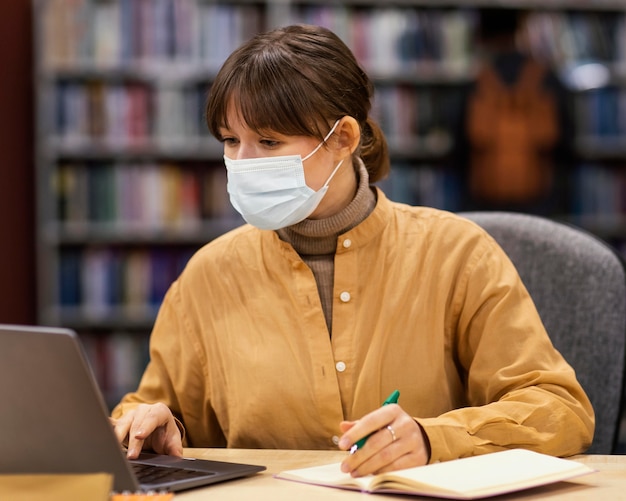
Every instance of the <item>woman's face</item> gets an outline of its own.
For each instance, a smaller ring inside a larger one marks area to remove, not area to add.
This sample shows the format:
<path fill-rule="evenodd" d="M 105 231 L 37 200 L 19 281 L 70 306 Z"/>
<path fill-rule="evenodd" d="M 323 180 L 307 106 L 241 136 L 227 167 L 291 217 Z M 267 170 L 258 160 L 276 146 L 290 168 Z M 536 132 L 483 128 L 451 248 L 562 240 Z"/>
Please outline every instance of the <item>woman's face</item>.
<path fill-rule="evenodd" d="M 306 183 L 312 189 L 316 191 L 322 188 L 341 161 L 341 166 L 332 178 L 326 194 L 316 209 L 308 218 L 317 219 L 328 217 L 338 212 L 348 205 L 353 198 L 356 190 L 357 180 L 352 163 L 351 155 L 358 143 L 359 130 L 355 120 L 350 117 L 344 117 L 339 123 L 334 132 L 316 152 L 303 162 Z M 293 155 L 300 155 L 303 159 L 317 148 L 321 141 L 317 137 L 303 136 L 289 136 L 269 131 L 259 133 L 252 130 L 242 121 L 234 106 L 230 106 L 227 115 L 229 129 L 223 128 L 219 131 L 224 143 L 224 155 L 231 159 L 244 159 Z M 346 128 L 351 131 L 347 135 L 351 140 L 347 142 L 339 139 L 346 134 Z"/>
<path fill-rule="evenodd" d="M 237 113 L 230 111 L 227 118 L 230 128 L 221 128 L 220 132 L 224 146 L 224 155 L 232 160 L 292 155 L 299 155 L 303 158 L 310 154 L 321 142 L 318 138 L 307 136 L 287 136 L 276 132 L 268 131 L 261 134 L 249 128 L 241 120 Z M 310 157 L 303 162 L 306 182 L 309 187 L 316 191 L 322 187 L 332 172 L 335 166 L 333 152 L 322 146 Z M 327 142 L 329 145 L 332 141 L 332 135 Z"/>

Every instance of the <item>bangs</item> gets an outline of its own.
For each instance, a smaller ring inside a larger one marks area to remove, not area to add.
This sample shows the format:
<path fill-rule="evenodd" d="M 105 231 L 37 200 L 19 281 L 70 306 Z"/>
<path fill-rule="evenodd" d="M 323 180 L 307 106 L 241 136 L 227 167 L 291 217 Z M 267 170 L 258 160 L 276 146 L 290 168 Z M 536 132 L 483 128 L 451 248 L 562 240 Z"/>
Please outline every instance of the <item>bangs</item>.
<path fill-rule="evenodd" d="M 327 132 L 328 121 L 322 112 L 325 108 L 324 89 L 322 84 L 318 85 L 316 76 L 298 67 L 297 61 L 281 56 L 281 50 L 270 50 L 250 55 L 243 61 L 239 60 L 236 66 L 227 61 L 216 78 L 209 92 L 206 118 L 209 129 L 214 136 L 221 140 L 220 128 L 230 129 L 228 118 L 229 111 L 237 113 L 241 121 L 252 130 L 261 134 L 271 131 L 290 136 L 313 136 L 322 139 Z"/>

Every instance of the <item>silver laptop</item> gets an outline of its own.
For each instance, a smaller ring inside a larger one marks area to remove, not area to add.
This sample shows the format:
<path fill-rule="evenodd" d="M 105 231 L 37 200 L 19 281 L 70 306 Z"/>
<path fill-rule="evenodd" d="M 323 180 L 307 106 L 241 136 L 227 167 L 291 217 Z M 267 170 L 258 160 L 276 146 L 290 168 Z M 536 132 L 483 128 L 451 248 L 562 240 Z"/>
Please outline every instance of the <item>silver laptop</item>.
<path fill-rule="evenodd" d="M 204 460 L 181 459 L 169 456 L 143 453 L 138 460 L 127 460 L 109 422 L 107 409 L 76 334 L 70 329 L 6 325 L 0 326 L 0 473 L 75 473 L 108 472 L 114 474 L 114 491 L 161 490 L 178 491 L 247 476 L 265 470 L 263 466 Z"/>

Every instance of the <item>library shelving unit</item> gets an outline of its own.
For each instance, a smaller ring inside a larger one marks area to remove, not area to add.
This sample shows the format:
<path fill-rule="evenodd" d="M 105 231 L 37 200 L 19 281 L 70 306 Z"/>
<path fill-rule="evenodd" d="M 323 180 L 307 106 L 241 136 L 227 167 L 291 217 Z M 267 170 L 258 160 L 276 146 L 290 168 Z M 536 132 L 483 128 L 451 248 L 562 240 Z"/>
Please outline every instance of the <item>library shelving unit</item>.
<path fill-rule="evenodd" d="M 164 293 L 195 249 L 241 222 L 227 200 L 221 145 L 207 134 L 203 116 L 203 102 L 213 76 L 230 51 L 258 31 L 295 22 L 322 24 L 334 30 L 351 47 L 376 84 L 375 114 L 389 138 L 393 175 L 382 185 L 392 199 L 455 210 L 455 187 L 440 164 L 451 146 L 450 116 L 457 104 L 458 88 L 472 77 L 471 35 L 476 5 L 532 8 L 532 49 L 562 69 L 574 89 L 579 165 L 573 173 L 576 204 L 567 217 L 618 244 L 626 239 L 626 179 L 623 168 L 626 158 L 626 70 L 626 40 L 625 17 L 621 1 L 530 0 L 517 2 L 453 0 L 376 1 L 252 0 L 33 0 L 35 29 L 37 228 L 38 254 L 38 322 L 66 326 L 79 331 L 110 403 L 136 384 L 146 362 L 147 336 Z"/>

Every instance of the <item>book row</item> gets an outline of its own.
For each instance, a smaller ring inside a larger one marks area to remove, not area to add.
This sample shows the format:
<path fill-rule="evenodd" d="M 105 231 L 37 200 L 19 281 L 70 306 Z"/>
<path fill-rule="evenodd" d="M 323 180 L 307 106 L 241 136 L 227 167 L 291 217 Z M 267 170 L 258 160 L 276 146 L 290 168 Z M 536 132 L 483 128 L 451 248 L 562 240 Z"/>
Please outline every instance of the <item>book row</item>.
<path fill-rule="evenodd" d="M 119 402 L 122 396 L 136 389 L 142 374 L 149 360 L 149 341 L 147 333 L 131 332 L 115 332 L 104 334 L 97 332 L 86 332 L 80 334 L 81 343 L 87 356 L 92 371 L 110 409 Z"/>
<path fill-rule="evenodd" d="M 41 2 L 42 36 L 41 43 L 45 65 L 51 68 L 60 68 L 78 65 L 93 65 L 106 68 L 134 64 L 138 62 L 157 63 L 167 62 L 198 63 L 210 68 L 219 66 L 230 52 L 250 36 L 263 28 L 262 10 L 251 4 L 223 4 L 193 0 L 122 0 L 104 1 L 82 0 L 50 0 Z"/>
<path fill-rule="evenodd" d="M 215 71 L 238 45 L 272 23 L 262 5 L 246 3 L 208 2 L 201 0 L 121 0 L 104 2 L 89 0 L 49 0 L 43 3 L 43 46 L 45 66 L 53 69 L 85 65 L 100 67 L 123 67 L 129 64 L 191 64 Z M 280 24 L 305 22 L 325 25 L 332 29 L 348 43 L 366 67 L 392 71 L 400 63 L 423 61 L 445 61 L 453 66 L 465 67 L 469 60 L 468 47 L 471 34 L 472 17 L 461 11 L 388 7 L 367 9 L 349 7 L 344 5 L 305 6 L 300 9 L 291 9 Z"/>
<path fill-rule="evenodd" d="M 372 115 L 377 120 L 384 132 L 391 146 L 401 148 L 410 146 L 421 140 L 427 140 L 444 136 L 449 143 L 451 137 L 455 113 L 461 95 L 459 89 L 449 87 L 435 88 L 426 87 L 422 88 L 408 85 L 379 85 L 376 90 Z"/>
<path fill-rule="evenodd" d="M 565 208 L 571 216 L 573 222 L 585 226 L 595 226 L 595 222 L 613 223 L 609 226 L 617 228 L 626 221 L 626 167 L 622 164 L 607 164 L 585 163 L 573 167 L 561 181 L 565 190 Z M 424 165 L 417 168 L 411 164 L 393 164 L 390 177 L 381 183 L 381 187 L 392 200 L 410 204 L 430 206 L 452 211 L 465 210 L 461 205 L 462 184 L 458 172 L 440 165 L 430 166 Z"/>
<path fill-rule="evenodd" d="M 544 12 L 539 11 L 531 14 L 528 19 L 526 37 L 530 48 L 535 55 L 556 65 L 563 67 L 591 61 L 614 62 L 622 62 L 626 60 L 626 19 L 623 12 L 599 11 L 595 12 L 583 11 L 557 12 L 548 11 Z"/>
<path fill-rule="evenodd" d="M 180 89 L 152 87 L 139 83 L 116 83 L 100 81 L 79 81 L 62 81 L 56 87 L 55 114 L 56 120 L 53 132 L 60 144 L 69 148 L 94 143 L 124 148 L 143 145 L 175 146 L 179 144 L 189 144 L 190 138 L 208 139 L 208 132 L 203 115 L 203 107 L 208 85 L 197 85 Z M 377 91 L 373 113 L 380 123 L 392 143 L 401 145 L 449 128 L 454 106 L 458 101 L 459 89 L 447 87 L 441 88 L 419 87 L 408 85 L 380 85 Z"/>
<path fill-rule="evenodd" d="M 118 314 L 130 320 L 134 319 L 144 321 L 154 316 L 167 290 L 185 266 L 196 248 L 177 248 L 157 247 L 129 249 L 99 246 L 81 248 L 65 248 L 60 251 L 58 266 L 58 291 L 59 305 L 80 312 L 84 318 L 101 321 L 113 314 Z"/>
<path fill-rule="evenodd" d="M 120 231 L 125 229 L 146 232 L 167 229 L 201 229 L 203 220 L 222 219 L 235 222 L 238 216 L 229 201 L 226 186 L 226 171 L 222 166 L 190 167 L 183 164 L 159 164 L 92 163 L 88 164 L 64 164 L 57 169 L 54 184 L 56 196 L 57 220 L 69 229 L 84 230 L 97 224 L 106 223 Z M 419 165 L 399 163 L 393 165 L 391 175 L 380 184 L 390 198 L 402 202 L 456 210 L 459 186 L 456 178 L 440 166 Z"/>
<path fill-rule="evenodd" d="M 54 135 L 59 145 L 69 148 L 97 144 L 120 148 L 131 148 L 137 146 L 153 147 L 158 145 L 165 148 L 194 143 L 211 145 L 203 115 L 203 108 L 208 86 L 200 84 L 180 89 L 152 87 L 146 84 L 79 80 L 60 82 L 56 87 Z M 373 115 L 380 123 L 392 146 L 412 145 L 418 139 L 451 131 L 462 90 L 455 87 L 422 87 L 408 84 L 400 85 L 378 84 L 375 97 Z M 595 89 L 575 94 L 576 134 L 605 137 L 609 136 L 626 137 L 626 89 L 612 86 Z"/>
<path fill-rule="evenodd" d="M 99 67 L 120 67 L 140 63 L 181 63 L 216 69 L 235 48 L 252 35 L 274 23 L 263 4 L 227 2 L 209 2 L 202 0 L 119 0 L 111 1 L 75 0 L 49 0 L 42 2 L 42 45 L 45 64 L 52 68 L 92 65 Z M 421 9 L 416 6 L 373 6 L 369 8 L 331 3 L 320 5 L 297 3 L 282 7 L 285 12 L 280 17 L 280 24 L 303 22 L 325 25 L 342 37 L 367 69 L 385 72 L 410 67 L 412 63 L 444 62 L 451 67 L 467 69 L 472 57 L 470 49 L 475 20 L 472 9 Z M 590 60 L 623 61 L 626 56 L 625 22 L 623 13 L 605 12 L 546 12 L 534 12 L 529 18 L 527 38 L 532 50 L 542 57 L 561 65 Z"/>
<path fill-rule="evenodd" d="M 577 221 L 590 216 L 601 218 L 620 220 L 626 218 L 626 165 L 612 165 L 582 164 L 572 174 L 572 193 L 571 197 L 572 203 L 571 211 Z"/>
<path fill-rule="evenodd" d="M 89 223 L 111 223 L 122 227 L 154 230 L 172 228 L 198 228 L 202 221 L 218 218 L 228 219 L 237 216 L 229 201 L 226 186 L 226 172 L 223 165 L 144 164 L 104 163 L 93 162 L 86 164 L 65 164 L 58 167 L 53 182 L 56 196 L 57 220 L 77 226 Z"/>
<path fill-rule="evenodd" d="M 462 72 L 468 71 L 472 58 L 471 46 L 474 17 L 467 11 L 448 9 L 420 9 L 413 7 L 378 7 L 367 9 L 329 3 L 325 5 L 300 5 L 292 10 L 289 23 L 305 23 L 326 26 L 337 34 L 351 49 L 356 57 L 367 70 L 382 74 L 391 74 L 401 71 L 424 69 L 431 63 L 442 63 L 449 71 Z"/>
<path fill-rule="evenodd" d="M 156 231 L 167 229 L 200 229 L 204 221 L 220 219 L 236 222 L 239 218 L 228 200 L 225 169 L 220 165 L 204 166 L 177 164 L 156 164 L 93 163 L 61 165 L 56 172 L 55 186 L 58 221 L 74 229 L 87 229 L 95 223 L 108 223 L 119 230 Z M 439 165 L 434 165 L 397 162 L 392 165 L 391 176 L 379 184 L 391 199 L 406 203 L 431 206 L 455 211 L 460 210 L 459 201 L 461 188 L 458 176 L 451 170 Z M 621 165 L 581 164 L 567 174 L 569 190 L 570 210 L 573 214 L 588 216 L 613 214 L 618 215 L 626 214 L 626 170 Z"/>
<path fill-rule="evenodd" d="M 291 22 L 304 22 L 326 26 L 341 36 L 367 69 L 384 72 L 410 68 L 411 63 L 442 62 L 451 69 L 468 70 L 472 60 L 473 31 L 476 19 L 472 9 L 446 10 L 407 8 L 375 8 L 368 11 L 339 5 L 301 5 L 292 15 Z M 592 60 L 620 62 L 626 60 L 626 20 L 622 12 L 560 11 L 534 11 L 527 17 L 525 41 L 536 56 L 559 66 L 564 66 Z"/>
<path fill-rule="evenodd" d="M 578 135 L 591 135 L 601 137 L 622 137 L 626 135 L 626 89 L 612 86 L 590 90 L 584 93 L 576 95 L 575 102 L 576 124 Z"/>
<path fill-rule="evenodd" d="M 462 210 L 460 195 L 461 187 L 459 178 L 454 172 L 439 165 L 422 165 L 417 169 L 413 164 L 401 163 L 393 164 L 390 176 L 378 184 L 388 197 L 392 200 L 403 203 L 433 207 L 453 211 Z"/>
<path fill-rule="evenodd" d="M 80 81 L 66 80 L 60 82 L 55 86 L 54 115 L 54 125 L 51 132 L 66 146 L 78 146 L 94 141 L 114 146 L 129 147 L 146 144 L 153 140 L 166 144 L 174 144 L 187 138 L 207 135 L 208 131 L 203 119 L 203 106 L 208 86 L 202 85 L 184 89 L 154 88 L 144 82 L 105 82 L 101 80 Z"/>

